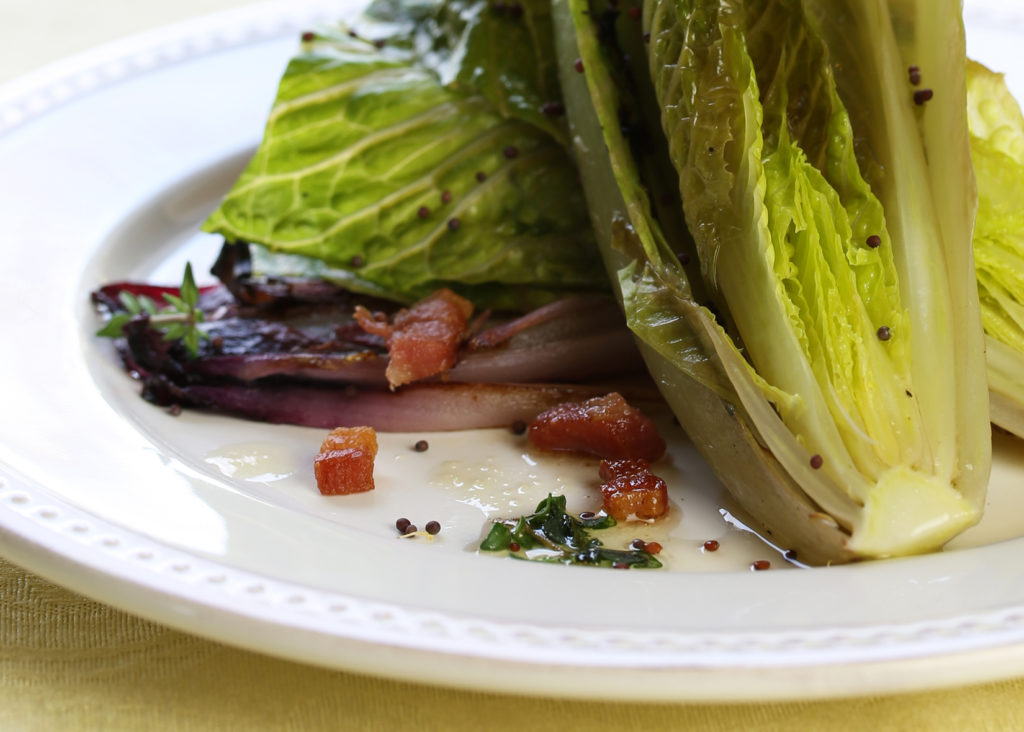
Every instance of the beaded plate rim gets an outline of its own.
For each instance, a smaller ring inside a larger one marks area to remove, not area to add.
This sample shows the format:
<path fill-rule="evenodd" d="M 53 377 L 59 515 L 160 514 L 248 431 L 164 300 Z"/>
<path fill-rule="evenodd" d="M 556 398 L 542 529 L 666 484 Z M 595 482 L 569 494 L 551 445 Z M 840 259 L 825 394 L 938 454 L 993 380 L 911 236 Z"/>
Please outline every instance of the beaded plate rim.
<path fill-rule="evenodd" d="M 434 612 L 290 584 L 187 554 L 92 516 L 17 475 L 0 470 L 0 542 L 8 557 L 60 583 L 101 600 L 104 586 L 115 586 L 128 593 L 121 607 L 187 631 L 312 663 L 423 681 L 421 674 L 401 670 L 418 653 L 451 660 L 432 681 L 466 687 L 545 694 L 550 673 L 570 670 L 594 681 L 609 670 L 641 671 L 636 679 L 582 685 L 570 695 L 593 698 L 627 697 L 633 700 L 732 699 L 832 696 L 893 690 L 892 679 L 926 663 L 934 668 L 927 679 L 905 681 L 896 691 L 997 678 L 1024 671 L 1024 606 L 914 623 L 808 630 L 725 632 L 556 627 Z M 150 71 L 219 51 L 293 34 L 318 21 L 338 15 L 341 4 L 270 2 L 181 23 L 113 43 L 46 67 L 0 87 L 0 137 L 80 97 Z M 1024 12 L 978 2 L 968 4 L 967 18 L 1024 31 Z M 299 641 L 294 648 L 267 648 L 248 639 L 247 632 L 284 623 L 296 630 Z M 479 664 L 499 661 L 533 671 L 533 677 L 504 682 Z M 366 647 L 394 653 L 382 663 L 343 655 Z M 644 686 L 649 673 L 690 685 L 673 692 L 664 683 Z M 155 612 L 144 598 L 155 593 L 166 594 L 165 611 Z M 813 681 L 828 672 L 851 682 L 843 689 L 831 681 Z M 791 672 L 784 682 L 770 679 L 779 669 Z M 734 674 L 731 682 L 722 685 L 719 670 Z"/>

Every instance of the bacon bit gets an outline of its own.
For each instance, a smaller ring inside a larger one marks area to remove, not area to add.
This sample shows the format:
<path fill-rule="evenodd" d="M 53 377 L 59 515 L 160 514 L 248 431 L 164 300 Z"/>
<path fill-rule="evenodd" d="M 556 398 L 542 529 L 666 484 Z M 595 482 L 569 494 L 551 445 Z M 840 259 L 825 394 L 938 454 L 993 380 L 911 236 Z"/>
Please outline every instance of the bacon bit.
<path fill-rule="evenodd" d="M 625 460 L 602 460 L 599 471 L 600 478 L 606 482 L 601 485 L 604 510 L 616 520 L 621 521 L 637 518 L 644 520 L 652 520 L 665 516 L 669 507 L 666 483 L 661 478 L 651 473 L 649 463 L 643 459 L 627 459 Z"/>
<path fill-rule="evenodd" d="M 578 451 L 613 460 L 639 458 L 654 461 L 665 452 L 665 442 L 658 434 L 654 423 L 640 411 L 630 406 L 620 394 L 613 392 L 603 396 L 590 399 L 581 403 L 569 402 L 558 405 L 538 415 L 529 426 L 529 442 L 540 449 L 556 451 Z"/>
<path fill-rule="evenodd" d="M 378 449 L 375 431 L 372 427 L 340 427 L 329 433 L 321 445 L 320 451 L 314 461 L 314 473 L 320 493 L 324 495 L 342 495 L 369 491 L 374 489 L 373 471 L 374 461 Z"/>
<path fill-rule="evenodd" d="M 472 303 L 447 289 L 440 289 L 411 307 L 397 312 L 391 324 L 376 318 L 362 306 L 356 306 L 355 317 L 363 331 L 384 337 L 389 353 L 389 361 L 385 374 L 391 389 L 442 373 L 454 366 L 472 308 Z"/>

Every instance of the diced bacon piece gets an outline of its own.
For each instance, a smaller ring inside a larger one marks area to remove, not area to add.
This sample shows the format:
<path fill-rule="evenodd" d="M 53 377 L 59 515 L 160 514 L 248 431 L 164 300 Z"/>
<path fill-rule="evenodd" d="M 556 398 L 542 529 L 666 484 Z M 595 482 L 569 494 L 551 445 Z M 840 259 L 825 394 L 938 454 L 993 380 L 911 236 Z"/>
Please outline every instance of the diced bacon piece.
<path fill-rule="evenodd" d="M 318 488 L 323 495 L 341 495 L 368 491 L 374 489 L 373 471 L 375 457 L 378 449 L 375 431 L 372 427 L 340 427 L 329 433 L 321 445 L 320 451 L 314 461 L 314 470 Z"/>
<path fill-rule="evenodd" d="M 666 514 L 669 510 L 667 487 L 663 479 L 653 474 L 647 461 L 642 459 L 613 460 L 602 460 L 599 472 L 601 479 L 605 481 L 601 486 L 604 510 L 618 521 L 633 519 L 651 520 L 660 518 Z"/>
<path fill-rule="evenodd" d="M 392 323 L 375 316 L 361 306 L 356 306 L 355 319 L 366 332 L 384 337 L 389 351 L 389 363 L 386 370 L 386 378 L 392 388 L 443 373 L 456 364 L 459 349 L 467 330 L 467 323 L 473 308 L 469 301 L 447 289 L 441 289 L 394 316 Z"/>
<path fill-rule="evenodd" d="M 601 480 L 607 483 L 612 481 L 620 477 L 651 472 L 649 461 L 642 458 L 628 458 L 624 459 L 603 459 L 600 464 L 599 469 L 599 476 Z"/>
<path fill-rule="evenodd" d="M 613 392 L 581 403 L 566 403 L 558 405 L 538 415 L 529 426 L 529 439 L 532 445 L 545 450 L 584 452 L 608 459 L 644 458 L 653 462 L 665 452 L 665 442 L 659 435 L 653 422 L 639 410 L 630 406 L 620 394 Z"/>

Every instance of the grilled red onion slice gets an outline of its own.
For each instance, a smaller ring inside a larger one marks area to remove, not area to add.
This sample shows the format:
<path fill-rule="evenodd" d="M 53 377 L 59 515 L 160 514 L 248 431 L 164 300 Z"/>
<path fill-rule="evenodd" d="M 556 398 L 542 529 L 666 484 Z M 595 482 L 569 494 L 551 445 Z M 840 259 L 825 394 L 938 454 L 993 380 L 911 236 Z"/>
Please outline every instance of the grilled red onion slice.
<path fill-rule="evenodd" d="M 455 366 L 439 377 L 391 391 L 386 388 L 387 352 L 382 338 L 365 333 L 352 318 L 353 306 L 363 299 L 320 280 L 252 278 L 244 249 L 226 247 L 218 266 L 224 283 L 201 289 L 200 302 L 209 339 L 202 341 L 198 357 L 189 357 L 182 345 L 164 340 L 143 315 L 124 326 L 120 349 L 125 366 L 143 382 L 143 397 L 160 404 L 198 407 L 264 421 L 323 427 L 369 425 L 385 431 L 466 429 L 509 425 L 516 420 L 528 420 L 558 402 L 589 397 L 607 390 L 566 384 L 644 373 L 642 362 L 613 299 L 600 296 L 566 298 L 479 333 L 462 352 Z M 118 295 L 123 291 L 160 300 L 164 292 L 176 294 L 178 289 L 126 282 L 109 285 L 93 293 L 94 303 L 111 312 L 122 308 Z M 368 303 L 376 309 L 382 304 L 372 299 Z"/>
<path fill-rule="evenodd" d="M 171 387 L 164 396 L 174 402 L 260 421 L 331 429 L 340 426 L 370 426 L 382 432 L 441 431 L 512 426 L 517 421 L 529 422 L 538 414 L 555 405 L 567 401 L 585 399 L 606 392 L 604 388 L 533 384 L 414 384 L 393 392 L 383 389 L 361 390 L 353 388 L 330 389 L 298 384 L 272 384 L 259 386 L 226 384 L 222 385 L 193 385 L 180 388 Z M 150 388 L 161 388 L 151 383 Z"/>

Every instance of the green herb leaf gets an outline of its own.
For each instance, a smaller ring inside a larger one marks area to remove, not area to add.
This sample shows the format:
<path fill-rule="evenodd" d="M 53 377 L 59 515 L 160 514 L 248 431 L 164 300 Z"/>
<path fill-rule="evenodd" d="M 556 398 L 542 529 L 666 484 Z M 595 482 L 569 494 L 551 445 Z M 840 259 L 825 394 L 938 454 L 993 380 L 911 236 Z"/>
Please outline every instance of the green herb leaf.
<path fill-rule="evenodd" d="M 507 550 L 512 540 L 512 534 L 509 528 L 503 523 L 494 523 L 487 536 L 481 544 L 480 549 L 487 551 L 498 551 Z"/>
<path fill-rule="evenodd" d="M 159 307 L 153 299 L 147 296 L 144 295 L 138 296 L 137 300 L 143 311 L 150 315 L 156 315 L 159 311 Z"/>
<path fill-rule="evenodd" d="M 182 298 L 179 297 L 170 293 L 163 293 L 163 297 L 168 304 L 177 312 L 184 312 L 188 311 L 189 307 Z"/>
<path fill-rule="evenodd" d="M 122 327 L 129 322 L 133 316 L 128 313 L 118 313 L 113 316 L 105 323 L 103 327 L 96 332 L 96 336 L 117 338 L 122 336 Z"/>
<path fill-rule="evenodd" d="M 606 548 L 599 539 L 591 535 L 590 531 L 609 528 L 617 523 L 610 516 L 599 514 L 585 520 L 567 513 L 565 496 L 548 495 L 530 515 L 514 519 L 495 521 L 479 548 L 485 551 L 509 551 L 513 543 L 520 545 L 511 555 L 515 558 L 536 561 L 624 568 L 657 568 L 663 566 L 655 557 L 643 550 L 630 549 L 620 550 Z"/>
<path fill-rule="evenodd" d="M 199 292 L 194 279 L 190 261 L 186 264 L 182 284 L 180 288 L 181 301 L 190 308 L 194 308 L 198 301 Z"/>
<path fill-rule="evenodd" d="M 119 292 L 118 298 L 127 311 L 133 315 L 137 315 L 142 311 L 142 307 L 139 301 L 134 294 L 126 290 Z"/>
<path fill-rule="evenodd" d="M 119 301 L 126 311 L 113 313 L 96 335 L 115 338 L 123 336 L 123 327 L 135 317 L 145 314 L 149 317 L 149 327 L 160 333 L 165 341 L 181 341 L 191 358 L 197 357 L 200 341 L 209 339 L 209 334 L 199 328 L 198 324 L 204 321 L 204 314 L 198 306 L 199 290 L 192 275 L 191 264 L 187 263 L 185 270 L 179 296 L 164 292 L 163 297 L 167 305 L 161 309 L 152 299 L 143 295 L 137 296 L 125 289 L 118 294 Z"/>

